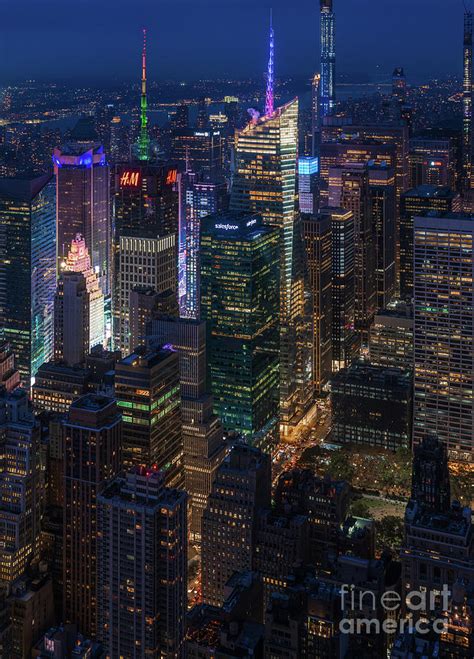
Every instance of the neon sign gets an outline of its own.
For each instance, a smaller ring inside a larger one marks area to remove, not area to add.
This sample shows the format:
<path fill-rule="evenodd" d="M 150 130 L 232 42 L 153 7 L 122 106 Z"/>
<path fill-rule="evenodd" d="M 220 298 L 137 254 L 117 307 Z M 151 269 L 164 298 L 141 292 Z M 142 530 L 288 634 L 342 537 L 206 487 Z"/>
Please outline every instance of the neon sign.
<path fill-rule="evenodd" d="M 176 169 L 172 169 L 168 171 L 167 176 L 165 183 L 167 185 L 172 185 L 177 182 L 177 177 L 178 173 Z"/>
<path fill-rule="evenodd" d="M 120 180 L 120 187 L 138 187 L 140 183 L 140 171 L 133 171 L 127 170 L 122 173 Z"/>

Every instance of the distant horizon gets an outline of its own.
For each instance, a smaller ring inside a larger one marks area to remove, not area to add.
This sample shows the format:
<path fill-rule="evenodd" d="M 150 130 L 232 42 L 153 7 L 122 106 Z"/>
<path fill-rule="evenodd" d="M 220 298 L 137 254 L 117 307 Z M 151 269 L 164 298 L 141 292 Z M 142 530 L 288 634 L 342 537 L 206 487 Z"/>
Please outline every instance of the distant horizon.
<path fill-rule="evenodd" d="M 140 74 L 141 27 L 148 28 L 149 80 L 204 80 L 224 78 L 241 79 L 263 75 L 267 62 L 269 10 L 272 6 L 276 42 L 275 63 L 277 77 L 293 75 L 309 76 L 319 69 L 319 0 L 299 0 L 291 5 L 285 0 L 227 0 L 224 6 L 220 0 L 142 0 L 77 0 L 0 0 L 2 9 L 0 29 L 0 86 L 30 79 L 41 81 L 67 79 L 76 81 L 137 80 Z M 355 73 L 363 71 L 371 76 L 403 65 L 409 80 L 462 75 L 463 0 L 451 0 L 447 9 L 445 0 L 399 0 L 395 3 L 382 3 L 378 0 L 360 0 L 353 2 L 334 0 L 336 20 L 336 71 Z"/>
<path fill-rule="evenodd" d="M 100 85 L 107 87 L 118 85 L 130 84 L 140 87 L 140 80 L 132 77 L 116 77 L 112 76 L 96 78 L 85 76 L 77 75 L 73 77 L 62 76 L 45 78 L 35 77 L 26 77 L 1 81 L 0 87 L 13 87 L 17 85 L 34 84 L 59 84 L 68 85 L 82 84 L 89 82 L 91 86 Z M 199 82 L 221 83 L 237 81 L 256 82 L 265 78 L 263 73 L 251 76 L 231 77 L 225 78 L 220 76 L 196 78 L 172 77 L 155 79 L 148 79 L 149 89 L 163 84 L 190 85 Z M 370 74 L 362 72 L 341 72 L 337 74 L 336 86 L 356 84 L 365 85 L 390 84 L 391 78 L 391 72 Z M 414 78 L 410 78 L 409 71 L 406 75 L 408 85 L 415 86 L 436 80 L 445 81 L 452 79 L 462 81 L 462 75 L 458 72 L 446 73 L 442 75 L 427 72 L 418 74 Z M 276 76 L 276 82 L 290 80 L 310 82 L 311 76 L 295 73 L 289 73 L 284 75 Z M 319 74 L 319 69 L 314 72 Z"/>

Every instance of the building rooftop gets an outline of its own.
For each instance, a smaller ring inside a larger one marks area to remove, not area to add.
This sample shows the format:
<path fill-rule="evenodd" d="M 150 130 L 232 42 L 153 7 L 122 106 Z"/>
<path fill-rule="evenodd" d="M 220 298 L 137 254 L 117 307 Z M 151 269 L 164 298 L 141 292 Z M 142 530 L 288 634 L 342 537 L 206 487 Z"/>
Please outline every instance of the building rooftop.
<path fill-rule="evenodd" d="M 110 405 L 115 403 L 114 399 L 109 397 L 98 394 L 91 393 L 83 396 L 78 399 L 71 404 L 71 409 L 73 408 L 78 410 L 95 411 L 99 411 L 105 409 Z"/>
<path fill-rule="evenodd" d="M 387 307 L 381 309 L 376 313 L 376 317 L 395 317 L 413 319 L 413 305 L 404 301 L 400 300 L 395 300 L 387 305 Z"/>
<path fill-rule="evenodd" d="M 150 349 L 143 345 L 135 348 L 133 352 L 121 360 L 117 364 L 117 369 L 121 366 L 144 368 L 151 368 L 157 364 L 166 360 L 177 351 L 169 344 L 165 344 L 155 349 Z"/>
<path fill-rule="evenodd" d="M 233 240 L 245 240 L 250 241 L 255 240 L 264 235 L 273 233 L 276 229 L 270 226 L 264 225 L 261 215 L 255 214 L 251 214 L 243 212 L 229 211 L 205 217 L 202 221 L 203 234 L 210 234 L 226 241 Z"/>
<path fill-rule="evenodd" d="M 423 184 L 419 186 L 411 189 L 402 194 L 403 197 L 433 198 L 438 198 L 440 199 L 445 198 L 447 199 L 455 197 L 457 193 L 447 186 L 438 186 L 427 184 Z"/>
<path fill-rule="evenodd" d="M 52 179 L 50 174 L 29 178 L 0 178 L 0 197 L 11 199 L 27 203 L 30 203 Z"/>
<path fill-rule="evenodd" d="M 397 367 L 391 366 L 383 366 L 373 365 L 366 362 L 356 362 L 347 368 L 342 369 L 333 376 L 332 380 L 333 386 L 342 384 L 359 383 L 369 386 L 379 386 L 395 388 L 411 389 L 411 374 Z"/>
<path fill-rule="evenodd" d="M 457 536 L 461 538 L 466 538 L 472 529 L 471 510 L 468 508 L 462 508 L 458 501 L 453 501 L 452 506 L 450 511 L 446 513 L 432 511 L 420 505 L 412 499 L 408 503 L 405 517 L 407 522 L 417 527 L 436 531 L 440 533 Z"/>

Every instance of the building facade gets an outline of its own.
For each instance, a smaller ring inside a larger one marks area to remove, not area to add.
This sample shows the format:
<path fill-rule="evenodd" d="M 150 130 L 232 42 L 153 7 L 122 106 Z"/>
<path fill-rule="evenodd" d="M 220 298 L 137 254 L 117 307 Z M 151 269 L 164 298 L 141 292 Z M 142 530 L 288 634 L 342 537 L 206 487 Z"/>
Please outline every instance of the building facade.
<path fill-rule="evenodd" d="M 233 213 L 207 217 L 203 222 L 201 242 L 201 317 L 207 324 L 207 341 L 209 372 L 216 413 L 226 430 L 236 432 L 258 446 L 270 445 L 277 440 L 278 432 L 279 354 L 279 318 L 280 307 L 279 292 L 280 234 L 276 229 L 263 224 L 260 216 Z"/>
<path fill-rule="evenodd" d="M 166 471 L 166 484 L 172 487 L 180 487 L 183 482 L 183 459 L 179 371 L 179 360 L 176 351 L 165 346 L 150 351 L 143 346 L 139 346 L 136 350 L 115 365 L 115 395 L 117 403 L 123 414 L 123 462 L 126 468 L 143 465 L 149 466 L 156 465 L 158 469 Z"/>
<path fill-rule="evenodd" d="M 473 274 L 474 246 L 474 219 L 470 216 L 446 213 L 430 213 L 423 217 L 415 217 L 414 222 L 414 443 L 418 444 L 426 433 L 436 434 L 449 450 L 450 459 L 472 462 L 474 453 L 473 439 L 474 427 L 473 394 L 474 375 L 473 371 L 474 301 Z"/>
<path fill-rule="evenodd" d="M 56 283 L 56 206 L 54 182 L 48 175 L 27 180 L 19 179 L 0 179 L 0 241 L 3 266 L 0 272 L 0 324 L 3 339 L 11 344 L 23 385 L 29 388 L 40 365 L 53 357 L 54 322 L 53 311 Z"/>
<path fill-rule="evenodd" d="M 63 552 L 64 621 L 76 624 L 86 634 L 94 638 L 97 632 L 98 595 L 97 568 L 98 515 L 97 499 L 109 481 L 117 475 L 121 467 L 121 435 L 122 421 L 114 399 L 89 393 L 71 404 L 68 416 L 62 427 L 62 438 L 64 449 L 64 463 Z"/>
<path fill-rule="evenodd" d="M 186 495 L 184 491 L 166 488 L 164 474 L 155 468 L 135 467 L 125 475 L 114 480 L 98 498 L 98 541 L 97 545 L 98 577 L 98 636 L 107 652 L 111 656 L 181 659 L 184 655 L 185 617 L 187 606 L 187 548 Z"/>

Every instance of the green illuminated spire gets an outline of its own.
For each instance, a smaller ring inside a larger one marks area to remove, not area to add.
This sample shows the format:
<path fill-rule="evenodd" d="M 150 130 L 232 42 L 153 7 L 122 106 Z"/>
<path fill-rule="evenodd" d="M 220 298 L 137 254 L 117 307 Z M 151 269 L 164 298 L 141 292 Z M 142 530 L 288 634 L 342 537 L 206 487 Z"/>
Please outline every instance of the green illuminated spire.
<path fill-rule="evenodd" d="M 150 143 L 147 126 L 148 125 L 147 110 L 146 76 L 146 29 L 143 29 L 143 40 L 142 63 L 142 74 L 141 97 L 141 121 L 138 154 L 140 160 L 145 161 L 149 159 L 149 151 Z"/>

